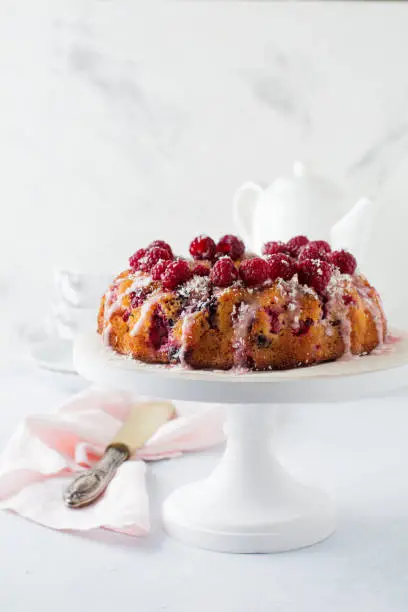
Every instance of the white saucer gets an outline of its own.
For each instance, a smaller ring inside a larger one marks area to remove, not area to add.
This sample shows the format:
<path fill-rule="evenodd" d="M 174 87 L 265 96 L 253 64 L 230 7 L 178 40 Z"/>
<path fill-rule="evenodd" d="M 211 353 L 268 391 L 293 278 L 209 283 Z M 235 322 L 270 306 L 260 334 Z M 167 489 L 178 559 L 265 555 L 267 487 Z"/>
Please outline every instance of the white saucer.
<path fill-rule="evenodd" d="M 55 338 L 45 338 L 44 339 L 29 343 L 29 351 L 32 357 L 40 367 L 53 371 L 63 373 L 77 373 L 74 367 L 73 358 L 73 343 L 72 341 Z"/>

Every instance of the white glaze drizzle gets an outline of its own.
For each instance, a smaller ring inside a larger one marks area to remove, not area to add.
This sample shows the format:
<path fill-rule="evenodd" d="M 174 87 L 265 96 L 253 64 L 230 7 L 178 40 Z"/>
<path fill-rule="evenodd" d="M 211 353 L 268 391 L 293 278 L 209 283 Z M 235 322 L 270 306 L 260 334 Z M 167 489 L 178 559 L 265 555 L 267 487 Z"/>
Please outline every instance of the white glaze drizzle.
<path fill-rule="evenodd" d="M 103 315 L 104 320 L 102 336 L 103 345 L 109 345 L 110 341 L 110 334 L 112 327 L 110 320 L 113 315 L 116 312 L 121 309 L 124 296 L 125 296 L 136 290 L 149 285 L 152 281 L 151 276 L 144 276 L 134 275 L 132 284 L 124 291 L 118 294 L 118 285 L 127 279 L 125 278 L 117 279 L 114 283 L 111 289 L 109 289 L 105 296 L 104 311 Z M 117 294 L 116 300 L 112 301 L 112 296 Z"/>
<path fill-rule="evenodd" d="M 163 294 L 161 291 L 159 291 L 152 294 L 143 304 L 141 308 L 140 314 L 138 319 L 132 328 L 129 332 L 129 335 L 133 337 L 139 332 L 146 320 L 152 306 L 158 302 L 162 298 Z"/>
<path fill-rule="evenodd" d="M 292 329 L 294 333 L 298 331 L 300 326 L 302 310 L 301 306 L 302 302 L 302 298 L 306 295 L 313 295 L 315 299 L 319 299 L 315 291 L 311 288 L 305 285 L 300 284 L 298 280 L 297 273 L 289 281 L 279 280 L 278 285 L 282 296 L 288 300 L 287 303 L 286 316 L 287 326 Z"/>
<path fill-rule="evenodd" d="M 376 328 L 378 339 L 378 348 L 383 345 L 384 335 L 383 321 L 381 307 L 377 304 L 372 295 L 373 287 L 365 285 L 362 277 L 358 274 L 351 276 L 335 271 L 328 286 L 329 300 L 327 304 L 328 312 L 328 317 L 326 321 L 326 332 L 331 327 L 329 318 L 334 317 L 340 321 L 340 331 L 344 347 L 344 353 L 342 357 L 344 359 L 353 357 L 352 352 L 351 341 L 352 325 L 349 317 L 350 307 L 344 303 L 343 298 L 347 291 L 354 287 L 357 291 L 363 303 L 364 307 L 371 315 Z"/>
<path fill-rule="evenodd" d="M 111 301 L 113 296 L 117 290 L 117 285 L 115 284 L 106 294 L 104 306 L 104 319 L 102 337 L 103 344 L 108 347 L 110 339 L 110 334 L 112 327 L 110 321 L 111 316 L 120 308 L 120 300 Z"/>
<path fill-rule="evenodd" d="M 334 334 L 333 325 L 333 321 L 339 321 L 339 330 L 343 345 L 343 354 L 340 359 L 347 360 L 352 357 L 351 346 L 351 336 L 352 328 L 349 316 L 349 308 L 344 302 L 343 297 L 345 293 L 351 286 L 351 277 L 340 273 L 340 271 L 335 270 L 332 275 L 327 288 L 328 298 L 326 305 L 327 312 L 326 317 L 322 322 L 325 326 L 327 335 L 331 336 Z"/>
<path fill-rule="evenodd" d="M 181 341 L 180 345 L 179 356 L 180 364 L 184 367 L 189 368 L 190 366 L 186 361 L 186 357 L 188 341 L 190 333 L 192 329 L 195 317 L 195 313 L 186 313 L 184 316 L 182 325 L 181 334 Z"/>
<path fill-rule="evenodd" d="M 242 367 L 246 365 L 245 361 L 246 353 L 246 338 L 247 338 L 250 325 L 254 318 L 258 309 L 258 302 L 254 302 L 250 303 L 239 303 L 238 308 L 235 304 L 232 314 L 233 335 L 232 346 L 234 354 L 234 363 L 235 367 Z"/>
<path fill-rule="evenodd" d="M 378 303 L 371 294 L 374 288 L 365 285 L 360 276 L 356 283 L 356 288 L 360 296 L 363 300 L 365 306 L 371 315 L 377 332 L 378 342 L 377 349 L 381 349 L 384 343 L 384 327 L 380 298 L 376 291 L 374 296 L 378 299 Z"/>

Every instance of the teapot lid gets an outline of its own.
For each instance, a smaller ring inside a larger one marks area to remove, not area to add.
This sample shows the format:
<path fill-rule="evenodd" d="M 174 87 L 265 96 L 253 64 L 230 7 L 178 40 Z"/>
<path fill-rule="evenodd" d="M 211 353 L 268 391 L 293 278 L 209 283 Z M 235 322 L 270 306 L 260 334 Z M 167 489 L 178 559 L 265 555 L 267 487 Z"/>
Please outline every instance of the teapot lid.
<path fill-rule="evenodd" d="M 341 214 L 344 201 L 344 195 L 342 191 L 335 182 L 321 176 L 312 172 L 300 161 L 294 161 L 292 175 L 289 177 L 278 177 L 268 189 L 274 197 L 285 198 L 290 198 L 292 203 L 299 201 L 303 208 L 305 205 L 314 206 L 318 206 L 323 203 L 330 208 L 332 213 L 336 210 Z"/>

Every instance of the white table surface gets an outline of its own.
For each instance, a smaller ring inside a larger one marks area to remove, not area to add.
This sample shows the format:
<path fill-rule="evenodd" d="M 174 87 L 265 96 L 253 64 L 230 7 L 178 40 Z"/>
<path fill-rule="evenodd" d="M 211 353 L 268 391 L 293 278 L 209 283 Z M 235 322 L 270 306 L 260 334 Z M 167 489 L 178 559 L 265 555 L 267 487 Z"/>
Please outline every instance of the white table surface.
<path fill-rule="evenodd" d="M 329 540 L 308 549 L 275 555 L 230 555 L 189 548 L 167 538 L 160 528 L 160 501 L 173 487 L 206 474 L 214 464 L 219 450 L 155 464 L 149 467 L 149 491 L 151 496 L 153 533 L 146 538 L 134 539 L 102 532 L 85 535 L 54 532 L 7 513 L 0 513 L 0 610 L 6 612 L 96 610 L 100 612 L 123 609 L 141 612 L 202 612 L 210 610 L 225 612 L 263 611 L 301 612 L 305 611 L 406 612 L 408 605 L 408 502 L 407 389 L 387 397 L 364 402 L 306 408 L 298 406 L 285 408 L 281 416 L 278 444 L 282 461 L 301 479 L 306 474 L 329 492 L 336 501 L 339 514 L 337 531 Z M 62 400 L 86 385 L 79 378 L 48 373 L 25 361 L 17 360 L 2 367 L 0 374 L 0 403 L 3 413 L 0 422 L 0 446 L 4 445 L 17 424 L 27 413 L 50 411 Z"/>

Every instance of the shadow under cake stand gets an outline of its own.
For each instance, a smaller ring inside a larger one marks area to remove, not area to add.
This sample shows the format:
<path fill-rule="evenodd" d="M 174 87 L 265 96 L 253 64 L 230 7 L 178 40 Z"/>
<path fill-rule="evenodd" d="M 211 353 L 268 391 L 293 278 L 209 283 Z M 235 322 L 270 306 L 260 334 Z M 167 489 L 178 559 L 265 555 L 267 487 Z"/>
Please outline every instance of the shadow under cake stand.
<path fill-rule="evenodd" d="M 232 372 L 187 370 L 176 367 L 146 364 L 118 355 L 103 345 L 99 335 L 91 333 L 77 339 L 74 350 L 74 361 L 77 371 L 87 379 L 106 387 L 130 391 L 153 397 L 202 402 L 224 403 L 228 405 L 226 426 L 227 448 L 219 464 L 208 478 L 176 489 L 163 503 L 163 520 L 166 531 L 172 536 L 190 545 L 219 551 L 241 553 L 270 553 L 305 547 L 327 538 L 335 529 L 334 507 L 325 493 L 295 481 L 274 456 L 272 445 L 273 420 L 280 405 L 291 403 L 312 403 L 356 400 L 387 392 L 407 384 L 408 368 L 408 336 L 404 336 L 384 353 L 293 370 L 236 374 Z"/>

